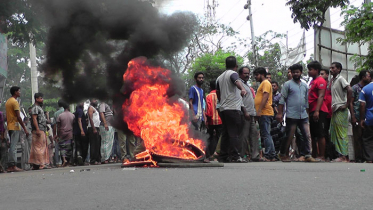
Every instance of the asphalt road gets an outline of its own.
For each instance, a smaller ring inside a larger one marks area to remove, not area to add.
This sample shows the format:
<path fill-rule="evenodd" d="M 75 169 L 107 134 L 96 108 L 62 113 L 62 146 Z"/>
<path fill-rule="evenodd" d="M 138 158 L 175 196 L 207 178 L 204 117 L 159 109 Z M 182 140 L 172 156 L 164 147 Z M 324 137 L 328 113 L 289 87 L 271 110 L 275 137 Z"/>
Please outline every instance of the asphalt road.
<path fill-rule="evenodd" d="M 198 210 L 221 209 L 284 209 L 288 210 L 311 209 L 373 209 L 371 184 L 373 180 L 373 164 L 331 163 L 238 163 L 226 164 L 221 168 L 132 168 L 122 169 L 119 164 L 64 168 L 16 173 L 0 174 L 0 210 L 10 209 L 14 210 L 59 209 L 69 210 L 76 209 L 176 209 Z M 79 171 L 87 168 L 91 171 Z M 76 172 L 69 173 L 70 169 Z M 365 168 L 365 172 L 360 171 Z"/>

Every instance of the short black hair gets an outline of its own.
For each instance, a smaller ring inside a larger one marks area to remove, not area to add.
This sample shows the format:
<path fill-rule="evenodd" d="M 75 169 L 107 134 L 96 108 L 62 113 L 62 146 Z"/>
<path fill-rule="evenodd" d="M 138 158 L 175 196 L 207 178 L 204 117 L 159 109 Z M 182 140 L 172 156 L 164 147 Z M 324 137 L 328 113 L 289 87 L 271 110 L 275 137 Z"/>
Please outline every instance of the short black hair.
<path fill-rule="evenodd" d="M 325 73 L 329 75 L 330 73 L 328 69 L 322 69 L 319 71 L 325 71 Z"/>
<path fill-rule="evenodd" d="M 359 76 L 359 80 L 362 80 L 363 77 L 366 76 L 367 72 L 368 73 L 370 72 L 366 70 L 362 70 L 361 72 L 360 70 Z"/>
<path fill-rule="evenodd" d="M 319 74 L 322 69 L 322 67 L 321 63 L 320 63 L 317 61 L 311 61 L 308 65 L 307 63 L 307 67 L 308 69 L 312 68 L 316 70 L 318 70 Z"/>
<path fill-rule="evenodd" d="M 334 64 L 335 66 L 341 70 L 342 70 L 342 64 L 338 62 L 333 62 L 332 65 Z"/>
<path fill-rule="evenodd" d="M 43 94 L 41 93 L 35 93 L 34 95 L 34 99 L 36 99 L 40 97 L 43 97 Z"/>
<path fill-rule="evenodd" d="M 232 56 L 228 56 L 230 57 L 227 57 L 225 62 L 226 64 L 226 69 L 232 69 L 237 67 L 237 62 L 236 57 Z"/>
<path fill-rule="evenodd" d="M 290 72 L 292 72 L 296 70 L 301 70 L 299 71 L 303 72 L 303 68 L 302 65 L 298 64 L 294 64 L 288 68 L 292 71 Z"/>
<path fill-rule="evenodd" d="M 198 79 L 197 78 L 201 73 L 204 77 L 204 73 L 202 72 L 196 72 L 194 75 L 194 79 Z"/>
<path fill-rule="evenodd" d="M 212 80 L 214 81 L 210 81 L 210 89 L 212 90 L 216 90 L 216 80 Z"/>
<path fill-rule="evenodd" d="M 21 88 L 17 86 L 13 86 L 10 88 L 10 92 L 12 96 L 16 93 L 14 92 L 16 92 Z"/>
<path fill-rule="evenodd" d="M 240 76 L 243 72 L 243 69 L 246 68 L 250 70 L 251 69 L 247 66 L 243 66 L 241 67 L 240 67 L 238 71 L 238 72 Z"/>
<path fill-rule="evenodd" d="M 276 81 L 271 81 L 271 84 L 277 84 L 275 85 L 279 86 L 278 82 Z"/>
<path fill-rule="evenodd" d="M 60 107 L 64 107 L 65 103 L 66 105 L 65 100 L 64 102 L 61 98 L 59 101 L 58 99 L 58 106 Z"/>
<path fill-rule="evenodd" d="M 66 111 L 66 109 L 69 110 L 69 104 L 64 102 L 63 107 Z"/>
<path fill-rule="evenodd" d="M 255 69 L 253 73 L 254 75 L 257 74 L 263 75 L 266 76 L 267 74 L 267 72 L 265 68 L 263 67 L 259 67 L 255 68 Z"/>
<path fill-rule="evenodd" d="M 267 77 L 267 75 L 271 75 L 271 73 L 269 71 L 266 75 Z"/>

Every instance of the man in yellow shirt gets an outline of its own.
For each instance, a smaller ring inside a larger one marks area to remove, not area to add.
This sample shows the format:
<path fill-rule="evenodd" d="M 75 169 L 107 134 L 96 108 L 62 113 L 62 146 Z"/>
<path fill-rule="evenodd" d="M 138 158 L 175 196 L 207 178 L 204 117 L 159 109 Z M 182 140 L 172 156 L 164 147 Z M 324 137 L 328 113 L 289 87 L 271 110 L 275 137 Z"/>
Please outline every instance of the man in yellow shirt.
<path fill-rule="evenodd" d="M 259 87 L 254 101 L 256 110 L 257 117 L 259 120 L 260 135 L 262 140 L 264 143 L 265 150 L 264 155 L 266 161 L 275 161 L 276 154 L 274 144 L 270 133 L 271 129 L 271 124 L 274 113 L 272 106 L 272 87 L 271 83 L 267 80 L 266 76 L 267 74 L 266 69 L 262 67 L 258 67 L 253 71 L 256 81 L 261 83 Z"/>
<path fill-rule="evenodd" d="M 26 128 L 20 116 L 20 110 L 18 101 L 16 100 L 19 96 L 20 98 L 21 92 L 20 87 L 15 86 L 11 87 L 10 92 L 12 96 L 7 101 L 5 105 L 6 110 L 7 126 L 10 138 L 10 146 L 8 160 L 8 167 L 7 171 L 10 172 L 17 172 L 24 171 L 16 166 L 17 159 L 16 154 L 17 154 L 17 150 L 16 146 L 20 139 L 20 133 L 21 129 L 21 125 L 25 132 L 27 137 L 28 137 L 29 133 Z"/>

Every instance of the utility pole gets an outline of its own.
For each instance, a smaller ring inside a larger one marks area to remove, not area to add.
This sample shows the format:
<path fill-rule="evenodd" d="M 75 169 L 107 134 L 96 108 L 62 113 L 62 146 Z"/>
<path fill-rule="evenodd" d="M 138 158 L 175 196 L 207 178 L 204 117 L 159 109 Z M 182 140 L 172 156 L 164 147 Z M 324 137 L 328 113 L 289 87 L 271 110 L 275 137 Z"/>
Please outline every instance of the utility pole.
<path fill-rule="evenodd" d="M 251 7 L 251 0 L 247 0 L 247 4 L 245 4 L 244 9 L 248 9 L 249 13 L 249 16 L 247 16 L 247 20 L 251 21 L 250 22 L 251 33 L 252 43 L 252 48 L 254 59 L 254 65 L 257 66 L 258 66 L 257 59 L 256 47 L 255 40 L 254 30 L 252 14 Z"/>
<path fill-rule="evenodd" d="M 31 80 L 32 98 L 32 103 L 34 103 L 34 94 L 38 92 L 38 83 L 36 63 L 36 49 L 32 42 L 29 44 L 30 48 L 30 52 L 31 70 Z"/>

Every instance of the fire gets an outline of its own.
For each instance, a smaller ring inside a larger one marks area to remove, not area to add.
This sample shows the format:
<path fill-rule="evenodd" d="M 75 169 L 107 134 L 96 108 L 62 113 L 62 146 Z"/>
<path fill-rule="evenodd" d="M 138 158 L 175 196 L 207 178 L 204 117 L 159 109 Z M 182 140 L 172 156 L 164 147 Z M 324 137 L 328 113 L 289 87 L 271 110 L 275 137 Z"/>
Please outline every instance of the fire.
<path fill-rule="evenodd" d="M 186 117 L 182 105 L 176 101 L 172 102 L 167 96 L 167 92 L 171 78 L 171 71 L 160 67 L 153 67 L 146 64 L 146 58 L 137 58 L 129 62 L 127 72 L 123 75 L 124 83 L 133 83 L 133 91 L 127 101 L 125 101 L 122 107 L 124 115 L 124 121 L 127 122 L 129 128 L 136 136 L 140 136 L 143 140 L 147 151 L 136 155 L 137 159 L 147 158 L 149 154 L 154 154 L 191 160 L 195 160 L 198 158 L 185 144 L 194 145 L 202 151 L 205 146 L 203 140 L 191 138 L 188 133 L 188 125 L 181 120 Z"/>

